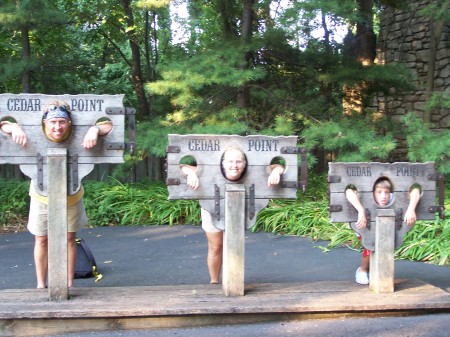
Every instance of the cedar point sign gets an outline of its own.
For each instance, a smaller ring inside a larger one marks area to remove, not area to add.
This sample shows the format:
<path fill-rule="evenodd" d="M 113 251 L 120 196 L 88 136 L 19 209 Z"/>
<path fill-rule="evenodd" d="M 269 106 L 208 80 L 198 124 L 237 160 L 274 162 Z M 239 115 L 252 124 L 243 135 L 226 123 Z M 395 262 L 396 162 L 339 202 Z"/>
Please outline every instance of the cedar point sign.
<path fill-rule="evenodd" d="M 26 147 L 22 147 L 14 143 L 9 135 L 0 132 L 0 164 L 10 163 L 20 165 L 21 171 L 35 182 L 35 191 L 42 195 L 47 195 L 47 181 L 46 177 L 47 165 L 46 155 L 49 148 L 66 148 L 68 155 L 68 193 L 72 194 L 78 191 L 81 185 L 81 179 L 91 172 L 95 164 L 104 163 L 122 163 L 125 145 L 125 115 L 128 115 L 130 138 L 130 143 L 134 143 L 134 108 L 123 108 L 123 95 L 54 95 L 32 94 L 0 94 L 0 120 L 16 121 L 27 135 L 28 142 Z M 42 109 L 50 101 L 55 99 L 65 101 L 70 105 L 72 113 L 72 132 L 69 138 L 61 142 L 54 142 L 48 139 L 44 133 L 42 126 Z M 108 134 L 99 138 L 97 146 L 89 150 L 84 149 L 81 144 L 88 128 L 105 118 L 113 122 L 113 130 Z"/>
<path fill-rule="evenodd" d="M 255 135 L 244 136 L 234 135 L 204 135 L 200 134 L 182 135 L 170 134 L 169 139 L 169 145 L 167 149 L 167 182 L 170 199 L 198 199 L 202 208 L 210 212 L 212 216 L 213 223 L 217 228 L 224 229 L 224 205 L 225 185 L 241 184 L 245 186 L 246 204 L 245 210 L 246 216 L 246 227 L 250 228 L 255 223 L 257 212 L 266 207 L 269 199 L 280 198 L 297 198 L 297 189 L 306 189 L 306 151 L 297 147 L 297 136 L 280 136 L 276 137 Z M 246 157 L 247 164 L 246 171 L 238 182 L 230 182 L 223 175 L 221 169 L 221 161 L 223 153 L 227 148 L 237 148 L 243 151 Z M 196 191 L 186 186 L 186 178 L 180 169 L 180 165 L 185 157 L 192 157 L 196 163 L 200 186 Z M 280 160 L 284 163 L 285 171 L 278 186 L 267 187 L 267 180 L 270 173 L 270 166 L 274 160 Z M 302 173 L 302 180 L 298 183 L 298 153 L 301 153 Z"/>

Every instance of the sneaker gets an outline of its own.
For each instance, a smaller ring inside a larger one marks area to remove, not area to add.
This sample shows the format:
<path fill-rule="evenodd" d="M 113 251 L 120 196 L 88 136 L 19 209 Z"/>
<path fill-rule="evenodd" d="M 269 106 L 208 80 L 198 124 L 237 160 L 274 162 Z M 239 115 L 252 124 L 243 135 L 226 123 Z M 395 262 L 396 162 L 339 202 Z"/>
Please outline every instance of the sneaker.
<path fill-rule="evenodd" d="M 364 272 L 360 270 L 360 268 L 359 267 L 356 271 L 355 276 L 356 283 L 364 285 L 368 285 L 369 283 L 369 274 L 368 272 Z"/>

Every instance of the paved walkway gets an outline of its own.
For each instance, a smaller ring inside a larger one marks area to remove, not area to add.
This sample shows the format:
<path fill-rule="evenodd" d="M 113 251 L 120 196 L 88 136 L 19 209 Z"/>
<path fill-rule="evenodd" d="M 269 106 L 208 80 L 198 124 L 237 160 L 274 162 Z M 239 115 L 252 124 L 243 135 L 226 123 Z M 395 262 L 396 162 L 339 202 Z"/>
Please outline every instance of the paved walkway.
<path fill-rule="evenodd" d="M 354 272 L 359 263 L 360 254 L 347 248 L 339 248 L 326 252 L 326 242 L 313 243 L 304 238 L 271 235 L 267 233 L 247 233 L 246 243 L 245 296 L 225 297 L 220 286 L 210 285 L 205 261 L 206 240 L 200 228 L 191 226 L 161 227 L 115 227 L 86 229 L 79 233 L 87 241 L 95 256 L 103 279 L 95 284 L 93 278 L 76 280 L 75 287 L 69 291 L 70 298 L 66 301 L 48 301 L 48 290 L 35 288 L 34 269 L 32 258 L 33 237 L 27 233 L 0 235 L 0 252 L 2 259 L 0 270 L 0 336 L 45 336 L 73 332 L 213 326 L 227 324 L 301 320 L 311 318 L 401 315 L 450 312 L 450 268 L 409 261 L 396 261 L 395 293 L 377 294 L 354 282 Z"/>
<path fill-rule="evenodd" d="M 78 234 L 86 240 L 96 259 L 99 271 L 103 274 L 103 279 L 95 284 L 93 278 L 75 280 L 75 287 L 111 287 L 208 284 L 209 280 L 206 263 L 206 239 L 201 228 L 194 226 L 180 226 L 116 227 L 101 227 L 81 230 Z M 360 253 L 344 247 L 324 252 L 328 242 L 312 242 L 308 239 L 292 236 L 281 236 L 263 232 L 253 233 L 247 230 L 245 252 L 245 283 L 275 283 L 337 281 L 354 281 L 354 273 L 360 262 Z M 0 235 L 0 289 L 22 289 L 35 287 L 35 279 L 33 257 L 33 247 L 34 237 L 27 232 Z M 395 262 L 395 279 L 418 279 L 450 292 L 450 268 L 418 262 L 400 260 Z"/>

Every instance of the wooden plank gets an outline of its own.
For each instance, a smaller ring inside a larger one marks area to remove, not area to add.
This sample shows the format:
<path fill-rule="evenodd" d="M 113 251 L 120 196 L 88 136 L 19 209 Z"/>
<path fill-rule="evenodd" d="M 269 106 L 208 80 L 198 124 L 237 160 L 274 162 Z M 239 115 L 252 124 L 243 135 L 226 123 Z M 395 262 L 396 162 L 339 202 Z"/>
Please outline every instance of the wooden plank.
<path fill-rule="evenodd" d="M 375 241 L 375 251 L 370 254 L 370 290 L 380 293 L 390 293 L 394 292 L 394 260 L 395 238 L 395 212 L 391 209 L 383 209 L 377 211 L 376 218 Z"/>
<path fill-rule="evenodd" d="M 45 290 L 41 289 L 0 290 L 0 319 L 63 319 L 86 318 L 107 318 L 186 315 L 195 315 L 200 314 L 211 315 L 220 314 L 299 313 L 342 312 L 353 312 L 409 310 L 450 310 L 450 293 L 419 280 L 395 280 L 395 293 L 375 293 L 350 281 L 332 282 L 328 281 L 316 282 L 268 284 L 249 284 L 245 286 L 245 296 L 226 297 L 219 287 L 201 284 L 195 285 L 128 287 L 99 287 L 70 289 L 70 301 L 48 301 Z"/>
<path fill-rule="evenodd" d="M 379 177 L 388 177 L 393 185 L 393 192 L 404 191 L 409 191 L 410 187 L 416 183 L 420 184 L 423 190 L 436 191 L 436 181 L 427 179 L 429 175 L 433 176 L 436 174 L 434 162 L 418 163 L 401 162 L 393 163 L 379 163 L 375 162 L 367 163 L 341 163 L 335 162 L 329 164 L 328 176 L 339 177 L 341 181 L 329 184 L 330 194 L 337 192 L 343 193 L 349 184 L 355 185 L 360 192 L 371 192 L 375 182 Z"/>
<path fill-rule="evenodd" d="M 230 135 L 169 135 L 169 147 L 176 148 L 178 151 L 170 151 L 167 155 L 168 179 L 176 179 L 180 180 L 180 185 L 168 185 L 169 197 L 173 199 L 206 199 L 211 198 L 214 185 L 222 186 L 230 182 L 224 178 L 220 168 L 222 155 L 227 148 L 236 147 L 244 152 L 247 162 L 247 169 L 244 175 L 237 183 L 247 186 L 255 185 L 255 198 L 296 198 L 298 188 L 283 188 L 279 187 L 267 188 L 267 179 L 270 173 L 270 164 L 274 158 L 280 157 L 286 162 L 286 171 L 283 177 L 283 181 L 298 181 L 298 155 L 294 153 L 282 153 L 283 148 L 297 148 L 297 136 L 282 136 L 276 137 L 253 135 L 248 136 Z M 187 156 L 193 156 L 196 162 L 198 169 L 197 173 L 200 180 L 200 188 L 194 191 L 186 186 L 186 179 L 179 166 L 182 159 Z"/>
<path fill-rule="evenodd" d="M 330 198 L 330 205 L 338 205 L 342 206 L 342 211 L 330 212 L 330 216 L 331 222 L 356 222 L 358 215 L 356 209 L 350 204 L 346 198 L 345 193 L 341 192 L 342 193 L 334 193 Z M 416 216 L 418 220 L 434 220 L 436 214 L 429 211 L 429 207 L 436 205 L 436 195 L 435 191 L 423 191 L 423 193 L 416 208 Z M 371 221 L 375 222 L 375 214 L 377 209 L 384 209 L 375 202 L 372 192 L 358 192 L 358 196 L 363 206 L 368 209 L 371 215 Z M 398 209 L 402 208 L 405 212 L 409 203 L 409 192 L 399 193 L 401 192 L 394 192 L 393 194 L 395 198 L 393 202 L 384 208 Z"/>
<path fill-rule="evenodd" d="M 0 120 L 12 118 L 22 126 L 28 137 L 27 147 L 22 147 L 14 143 L 9 135 L 0 132 L 0 164 L 8 163 L 13 164 L 24 165 L 24 174 L 37 181 L 37 170 L 27 166 L 37 165 L 37 153 L 45 157 L 48 148 L 68 148 L 68 158 L 78 156 L 78 164 L 88 164 L 78 172 L 79 180 L 77 186 L 81 186 L 81 179 L 93 169 L 93 164 L 104 163 L 122 163 L 125 140 L 125 115 L 107 115 L 106 108 L 111 107 L 123 107 L 123 95 L 54 95 L 32 94 L 0 94 Z M 72 134 L 68 139 L 61 142 L 54 142 L 48 139 L 42 129 L 42 110 L 47 102 L 54 99 L 65 100 L 72 108 Z M 95 148 L 87 150 L 81 146 L 84 136 L 90 126 L 94 125 L 100 118 L 108 118 L 113 124 L 113 130 L 107 135 L 100 137 Z M 109 150 L 111 144 L 121 144 L 122 148 L 115 150 Z M 43 190 L 42 195 L 47 196 L 47 191 Z M 44 172 L 47 168 L 44 159 Z M 78 190 L 71 190 L 70 195 Z"/>
<path fill-rule="evenodd" d="M 245 234 L 245 189 L 244 185 L 238 184 L 226 184 L 225 201 L 225 225 L 223 249 L 223 291 L 226 296 L 244 296 L 244 290 Z"/>
<path fill-rule="evenodd" d="M 411 187 L 415 184 L 420 185 L 423 193 L 416 209 L 416 215 L 418 220 L 434 220 L 435 213 L 430 212 L 430 207 L 436 206 L 436 174 L 434 162 L 418 163 L 409 163 L 405 162 L 391 163 L 375 163 L 329 163 L 329 171 L 328 173 L 329 185 L 330 206 L 341 206 L 342 211 L 334 211 L 330 213 L 331 222 L 353 222 L 357 220 L 357 213 L 353 206 L 346 200 L 345 193 L 346 188 L 350 185 L 355 186 L 362 204 L 368 210 L 370 214 L 374 214 L 378 209 L 382 208 L 377 205 L 373 197 L 372 191 L 377 180 L 382 177 L 389 179 L 393 187 L 391 200 L 390 204 L 383 208 L 402 209 L 406 210 L 409 202 L 409 194 Z M 373 216 L 371 221 L 375 221 Z"/>
<path fill-rule="evenodd" d="M 193 190 L 186 185 L 186 177 L 181 171 L 179 164 L 174 165 L 168 165 L 167 170 L 167 176 L 171 178 L 179 179 L 180 185 L 168 185 L 169 195 L 169 199 L 210 199 L 214 198 L 214 185 L 219 186 L 221 198 L 224 198 L 224 188 L 225 184 L 230 184 L 231 182 L 224 178 L 219 165 L 207 165 L 199 166 L 197 173 L 201 184 L 197 190 Z M 245 184 L 247 191 L 253 184 L 255 187 L 255 198 L 259 199 L 284 198 L 296 198 L 297 194 L 297 188 L 283 188 L 281 185 L 268 187 L 267 182 L 270 173 L 268 165 L 249 165 L 244 177 L 237 183 Z M 281 181 L 292 181 L 297 182 L 298 177 L 297 170 L 297 166 L 286 166 L 286 171 L 283 175 Z"/>
<path fill-rule="evenodd" d="M 48 162 L 48 195 L 48 282 L 49 300 L 68 300 L 68 258 L 67 235 L 68 226 L 67 219 L 67 150 L 50 148 L 47 152 Z"/>

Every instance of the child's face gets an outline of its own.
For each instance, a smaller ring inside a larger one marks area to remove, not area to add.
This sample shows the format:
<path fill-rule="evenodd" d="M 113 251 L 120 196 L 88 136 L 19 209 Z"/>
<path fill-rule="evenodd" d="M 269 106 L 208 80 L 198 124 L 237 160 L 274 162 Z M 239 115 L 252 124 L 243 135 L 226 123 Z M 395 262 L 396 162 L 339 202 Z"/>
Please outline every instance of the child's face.
<path fill-rule="evenodd" d="M 373 193 L 376 203 L 381 206 L 386 206 L 389 202 L 390 194 L 390 190 L 387 188 L 380 187 L 376 187 Z"/>

